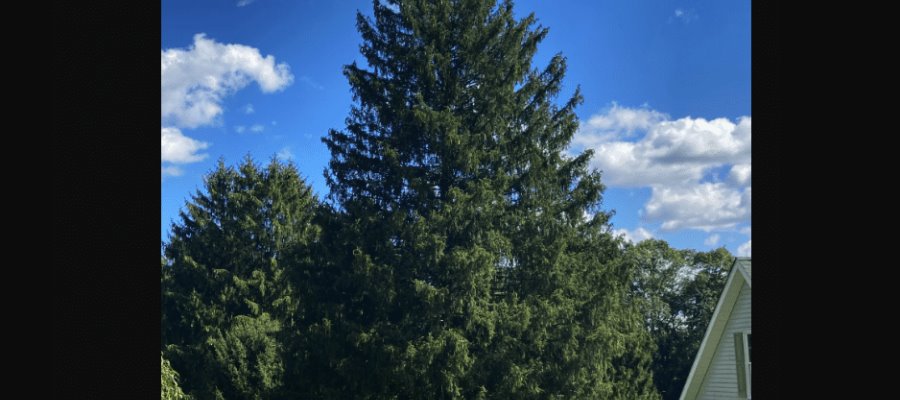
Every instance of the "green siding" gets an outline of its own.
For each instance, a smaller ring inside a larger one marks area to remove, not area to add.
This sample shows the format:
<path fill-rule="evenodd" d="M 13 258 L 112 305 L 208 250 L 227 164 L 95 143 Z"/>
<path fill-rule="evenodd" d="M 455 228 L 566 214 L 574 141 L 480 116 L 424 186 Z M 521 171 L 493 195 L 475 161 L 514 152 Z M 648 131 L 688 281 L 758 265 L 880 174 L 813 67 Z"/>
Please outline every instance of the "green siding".
<path fill-rule="evenodd" d="M 736 333 L 750 332 L 751 326 L 751 288 L 743 283 L 734 306 L 731 310 L 725 329 L 721 336 L 709 368 L 702 382 L 698 398 L 705 400 L 738 399 L 746 398 L 745 394 L 742 398 L 739 392 L 738 373 L 734 339 Z"/>

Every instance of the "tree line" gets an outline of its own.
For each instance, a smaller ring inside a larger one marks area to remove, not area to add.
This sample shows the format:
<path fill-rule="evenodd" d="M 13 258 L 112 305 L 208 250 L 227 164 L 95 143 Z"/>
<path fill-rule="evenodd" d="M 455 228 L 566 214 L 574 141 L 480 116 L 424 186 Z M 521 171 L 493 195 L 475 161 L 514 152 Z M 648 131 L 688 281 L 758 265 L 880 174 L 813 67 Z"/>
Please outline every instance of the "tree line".
<path fill-rule="evenodd" d="M 373 17 L 357 16 L 366 65 L 348 64 L 344 69 L 355 99 L 343 130 L 331 130 L 324 141 L 332 155 L 325 173 L 329 192 L 320 200 L 292 164 L 273 160 L 262 166 L 249 157 L 232 167 L 221 160 L 181 211 L 161 256 L 161 339 L 163 398 L 238 399 L 636 399 L 677 398 L 724 281 L 732 257 L 724 249 L 708 252 L 671 249 L 665 242 L 652 240 L 633 245 L 611 234 L 610 213 L 600 208 L 604 189 L 599 172 L 588 169 L 591 150 L 572 156 L 567 148 L 579 124 L 573 109 L 583 100 L 579 92 L 557 105 L 567 60 L 559 54 L 541 69 L 532 68 L 532 58 L 548 30 L 536 25 L 534 14 L 515 19 L 511 0 L 375 1 Z"/>

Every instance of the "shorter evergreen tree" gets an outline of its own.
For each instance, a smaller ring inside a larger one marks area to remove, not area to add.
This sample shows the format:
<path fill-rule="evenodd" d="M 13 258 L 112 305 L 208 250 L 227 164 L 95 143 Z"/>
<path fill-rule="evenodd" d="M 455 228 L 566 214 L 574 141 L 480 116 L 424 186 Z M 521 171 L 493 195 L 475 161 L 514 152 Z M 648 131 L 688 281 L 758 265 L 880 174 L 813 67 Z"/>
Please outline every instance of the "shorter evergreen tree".
<path fill-rule="evenodd" d="M 258 167 L 248 156 L 237 168 L 226 167 L 222 161 L 205 179 L 205 192 L 198 191 L 180 214 L 180 222 L 173 224 L 170 242 L 166 245 L 161 284 L 163 353 L 182 374 L 183 389 L 199 399 L 266 399 L 276 397 L 283 391 L 288 337 L 293 337 L 303 299 L 295 290 L 289 275 L 305 266 L 307 249 L 320 232 L 312 220 L 316 209 L 316 199 L 293 165 L 285 165 L 274 160 L 265 168 Z"/>

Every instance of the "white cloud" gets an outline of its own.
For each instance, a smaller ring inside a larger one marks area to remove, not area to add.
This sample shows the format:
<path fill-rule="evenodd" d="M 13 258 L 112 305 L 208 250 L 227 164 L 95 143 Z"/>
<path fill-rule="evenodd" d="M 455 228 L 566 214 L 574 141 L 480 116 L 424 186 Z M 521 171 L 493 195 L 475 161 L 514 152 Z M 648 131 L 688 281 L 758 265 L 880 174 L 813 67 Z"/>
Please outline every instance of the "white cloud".
<path fill-rule="evenodd" d="M 666 115 L 648 108 L 633 108 L 621 107 L 614 103 L 605 113 L 592 115 L 587 121 L 582 121 L 578 133 L 573 139 L 573 143 L 582 146 L 591 147 L 603 141 L 607 141 L 623 135 L 629 135 L 638 130 L 646 130 L 664 120 L 669 119 Z"/>
<path fill-rule="evenodd" d="M 748 240 L 748 241 L 738 247 L 737 252 L 737 256 L 748 257 L 750 257 L 752 252 L 751 251 L 751 244 L 752 240 Z"/>
<path fill-rule="evenodd" d="M 161 51 L 161 62 L 162 118 L 165 124 L 170 124 L 182 128 L 192 128 L 213 123 L 216 117 L 222 113 L 221 103 L 225 97 L 247 86 L 253 81 L 257 82 L 263 92 L 268 93 L 280 90 L 291 84 L 293 77 L 287 64 L 276 64 L 274 56 L 270 55 L 263 57 L 256 48 L 238 44 L 223 44 L 207 38 L 202 33 L 194 36 L 194 44 L 187 49 L 170 49 Z"/>
<path fill-rule="evenodd" d="M 717 234 L 711 234 L 704 242 L 704 244 L 708 246 L 714 246 L 719 242 L 720 236 Z"/>
<path fill-rule="evenodd" d="M 670 231 L 687 228 L 709 231 L 716 229 L 732 228 L 741 222 L 749 221 L 751 210 L 750 204 L 751 198 L 751 189 L 737 190 L 721 183 L 701 183 L 701 184 L 671 187 L 663 186 L 653 188 L 651 197 L 645 206 L 644 216 L 648 221 L 662 222 L 661 229 L 665 231 Z"/>
<path fill-rule="evenodd" d="M 751 182 L 751 164 L 737 164 L 731 167 L 729 174 L 729 179 L 734 185 L 739 186 L 749 186 Z"/>
<path fill-rule="evenodd" d="M 206 158 L 208 154 L 199 154 L 198 152 L 209 147 L 208 143 L 195 140 L 183 135 L 179 129 L 170 127 L 163 127 L 161 130 L 161 161 L 172 163 L 190 163 L 200 161 Z"/>
<path fill-rule="evenodd" d="M 239 126 L 235 126 L 234 129 L 237 133 L 243 133 L 246 129 L 246 127 L 242 125 L 237 125 Z"/>
<path fill-rule="evenodd" d="M 680 20 L 685 24 L 688 24 L 698 19 L 699 17 L 695 11 L 691 9 L 692 10 L 685 10 L 680 8 L 676 8 L 674 12 L 674 18 Z"/>
<path fill-rule="evenodd" d="M 239 0 L 236 5 L 238 6 L 236 7 L 243 7 L 251 4 L 255 2 L 257 0 Z"/>
<path fill-rule="evenodd" d="M 181 168 L 174 166 L 168 166 L 166 167 L 161 167 L 161 175 L 164 177 L 168 175 L 171 176 L 180 176 L 183 174 L 183 170 Z"/>
<path fill-rule="evenodd" d="M 323 90 L 325 86 L 323 86 L 316 81 L 309 77 L 304 75 L 304 76 L 299 77 L 299 81 L 304 83 L 317 90 Z"/>
<path fill-rule="evenodd" d="M 276 155 L 277 158 L 286 161 L 294 159 L 294 156 L 289 147 L 283 147 Z"/>
<path fill-rule="evenodd" d="M 207 38 L 202 33 L 194 35 L 194 44 L 186 49 L 166 49 L 161 51 L 161 102 L 162 142 L 161 159 L 163 163 L 188 163 L 201 161 L 208 156 L 198 152 L 209 147 L 209 143 L 198 141 L 184 135 L 181 129 L 198 127 L 214 123 L 223 110 L 221 104 L 225 98 L 255 81 L 265 94 L 283 89 L 292 83 L 293 77 L 287 64 L 276 64 L 273 55 L 262 56 L 258 49 L 240 44 L 223 44 Z M 163 175 L 177 176 L 182 172 L 176 166 L 161 166 Z M 243 111 L 248 114 L 254 112 L 252 104 L 247 104 Z M 237 6 L 246 5 L 253 1 L 241 0 Z M 235 131 L 242 132 L 245 127 L 237 126 Z"/>
<path fill-rule="evenodd" d="M 741 229 L 740 232 L 741 233 L 746 235 L 749 236 L 751 235 L 752 230 L 750 226 L 748 226 L 746 227 Z"/>
<path fill-rule="evenodd" d="M 647 133 L 638 141 L 620 140 L 620 131 L 641 125 L 614 120 L 620 112 L 597 116 L 592 116 L 587 125 L 593 120 L 612 121 L 602 123 L 619 128 L 603 130 L 580 129 L 573 140 L 573 148 L 592 148 L 596 151 L 592 165 L 604 171 L 604 177 L 607 184 L 624 187 L 637 187 L 689 182 L 701 180 L 705 170 L 718 165 L 740 163 L 745 165 L 748 179 L 751 148 L 750 137 L 750 117 L 741 118 L 737 124 L 723 118 L 710 121 L 702 118 L 693 119 L 689 117 L 676 120 L 652 119 L 643 130 Z"/>
<path fill-rule="evenodd" d="M 647 230 L 642 227 L 639 227 L 633 230 L 623 229 L 617 229 L 613 230 L 613 236 L 624 236 L 624 239 L 629 242 L 636 243 L 644 240 L 653 238 L 653 234 Z"/>
<path fill-rule="evenodd" d="M 572 142 L 572 150 L 594 149 L 592 166 L 602 171 L 604 182 L 612 187 L 650 187 L 652 195 L 640 215 L 647 222 L 661 222 L 661 230 L 697 229 L 709 232 L 714 229 L 730 229 L 743 222 L 749 222 L 751 187 L 751 117 L 743 117 L 734 122 L 724 118 L 711 119 L 686 117 L 673 120 L 663 113 L 646 108 L 625 108 L 615 104 L 607 110 L 592 116 L 582 123 Z M 715 168 L 728 168 L 727 182 L 721 180 L 714 173 L 712 180 L 703 178 Z"/>
<path fill-rule="evenodd" d="M 622 141 L 614 141 L 598 144 L 594 149 L 595 153 L 592 162 L 593 166 L 603 171 L 604 175 L 604 181 L 609 185 L 621 187 L 643 187 L 667 183 L 689 182 L 702 178 L 703 165 L 691 164 L 661 163 L 650 157 L 649 151 L 652 147 L 652 143 L 637 143 Z"/>
<path fill-rule="evenodd" d="M 746 117 L 742 118 L 735 124 L 724 118 L 709 120 L 701 118 L 694 119 L 686 117 L 673 121 L 664 121 L 653 127 L 641 143 L 648 152 L 648 156 L 654 161 L 660 163 L 676 162 L 687 163 L 719 163 L 750 162 L 751 141 L 750 118 Z"/>
<path fill-rule="evenodd" d="M 251 132 L 258 133 L 262 132 L 265 128 L 266 127 L 260 124 L 254 124 L 249 128 Z"/>

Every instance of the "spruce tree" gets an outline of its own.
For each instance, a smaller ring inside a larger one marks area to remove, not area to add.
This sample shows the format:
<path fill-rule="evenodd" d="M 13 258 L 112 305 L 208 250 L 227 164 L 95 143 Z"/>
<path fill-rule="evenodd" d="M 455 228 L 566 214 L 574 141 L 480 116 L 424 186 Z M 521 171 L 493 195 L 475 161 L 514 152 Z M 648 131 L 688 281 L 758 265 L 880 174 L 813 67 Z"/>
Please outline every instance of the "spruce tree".
<path fill-rule="evenodd" d="M 265 168 L 258 167 L 249 157 L 236 168 L 226 167 L 222 161 L 205 179 L 205 191 L 198 191 L 180 214 L 180 221 L 172 226 L 170 242 L 166 245 L 161 284 L 162 302 L 162 340 L 164 355 L 180 373 L 182 388 L 197 399 L 267 399 L 280 397 L 285 391 L 285 370 L 291 366 L 291 346 L 301 315 L 303 298 L 295 290 L 290 275 L 307 267 L 309 247 L 317 238 L 319 230 L 312 221 L 315 212 L 316 200 L 293 166 L 281 164 L 274 160 Z"/>
<path fill-rule="evenodd" d="M 346 295 L 333 329 L 344 342 L 332 355 L 328 368 L 335 382 L 344 381 L 345 398 L 388 399 L 527 398 L 614 399 L 657 398 L 649 369 L 651 343 L 629 291 L 634 272 L 621 258 L 620 243 L 609 234 L 608 214 L 599 209 L 603 188 L 598 173 L 588 171 L 589 151 L 570 157 L 566 150 L 579 123 L 573 109 L 582 101 L 578 91 L 561 105 L 556 103 L 566 68 L 565 58 L 557 54 L 543 69 L 532 69 L 532 57 L 549 30 L 537 25 L 533 14 L 516 20 L 511 0 L 375 1 L 373 18 L 357 15 L 366 67 L 354 63 L 344 68 L 356 101 L 343 131 L 332 130 L 324 141 L 333 154 L 326 175 L 335 211 L 330 256 L 340 273 L 335 287 Z"/>

